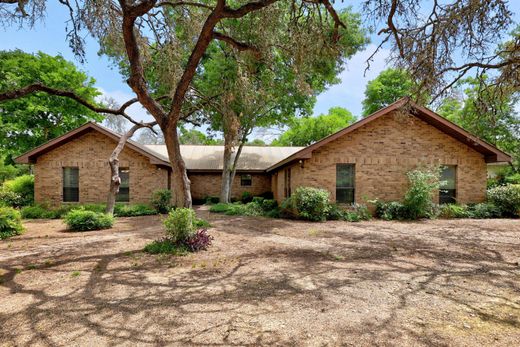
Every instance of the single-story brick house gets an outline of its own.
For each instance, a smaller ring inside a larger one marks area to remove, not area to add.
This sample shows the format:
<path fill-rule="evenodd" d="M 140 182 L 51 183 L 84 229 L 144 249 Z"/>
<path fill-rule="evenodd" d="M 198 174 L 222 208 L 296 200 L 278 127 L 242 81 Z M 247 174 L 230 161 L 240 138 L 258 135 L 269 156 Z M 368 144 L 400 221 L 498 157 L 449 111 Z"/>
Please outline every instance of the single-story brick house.
<path fill-rule="evenodd" d="M 384 200 L 401 200 L 407 188 L 406 172 L 421 166 L 434 164 L 443 166 L 443 178 L 447 183 L 438 198 L 440 202 L 455 201 L 462 203 L 480 202 L 485 199 L 487 163 L 510 162 L 510 156 L 426 108 L 416 105 L 405 98 L 307 147 L 244 147 L 231 193 L 238 198 L 245 190 L 256 195 L 271 191 L 280 202 L 299 186 L 312 186 L 328 189 L 333 201 L 340 203 L 362 202 L 376 198 Z M 56 204 L 64 202 L 105 202 L 110 176 L 108 159 L 120 135 L 94 123 L 88 123 L 16 158 L 16 163 L 34 164 L 36 202 Z M 120 156 L 121 175 L 123 180 L 118 200 L 132 203 L 148 202 L 153 191 L 160 189 L 171 189 L 171 170 L 164 145 L 143 145 L 130 140 Z M 218 196 L 220 187 L 223 146 L 182 145 L 181 151 L 186 163 L 194 200 L 201 200 L 208 196 Z"/>

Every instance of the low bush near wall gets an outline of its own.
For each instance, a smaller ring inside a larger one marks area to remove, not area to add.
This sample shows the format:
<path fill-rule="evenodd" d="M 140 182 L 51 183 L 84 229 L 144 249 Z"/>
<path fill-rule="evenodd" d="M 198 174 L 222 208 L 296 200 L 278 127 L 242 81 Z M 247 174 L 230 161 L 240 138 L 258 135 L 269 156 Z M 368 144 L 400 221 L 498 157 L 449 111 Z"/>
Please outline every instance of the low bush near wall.
<path fill-rule="evenodd" d="M 9 207 L 0 207 L 0 240 L 17 235 L 21 234 L 23 231 L 23 227 L 21 223 L 21 217 L 19 211 L 13 208 Z"/>
<path fill-rule="evenodd" d="M 207 249 L 211 244 L 213 237 L 207 233 L 208 222 L 197 218 L 194 211 L 188 208 L 179 208 L 169 212 L 168 217 L 164 220 L 164 224 L 166 231 L 166 237 L 155 241 L 145 246 L 144 251 L 153 254 L 157 254 L 161 253 L 165 254 L 182 255 L 189 251 L 193 252 Z"/>
<path fill-rule="evenodd" d="M 335 204 L 331 204 L 326 217 L 327 220 L 340 220 L 352 222 L 356 222 L 364 220 L 370 220 L 372 216 L 366 205 L 359 204 L 355 204 L 348 206 L 342 206 Z"/>
<path fill-rule="evenodd" d="M 172 197 L 172 193 L 170 190 L 164 189 L 162 190 L 158 190 L 153 192 L 151 199 L 151 204 L 155 210 L 159 213 L 163 214 L 168 213 L 168 212 L 172 207 L 171 201 Z"/>
<path fill-rule="evenodd" d="M 329 193 L 327 190 L 310 187 L 298 187 L 292 196 L 289 198 L 290 200 L 287 205 L 288 209 L 293 208 L 297 213 L 300 218 L 313 221 L 325 221 L 330 207 L 329 200 Z"/>
<path fill-rule="evenodd" d="M 452 218 L 469 218 L 470 214 L 468 210 L 468 206 L 464 205 L 452 204 L 445 204 L 439 206 L 439 211 L 438 216 L 441 218 L 451 219 Z"/>
<path fill-rule="evenodd" d="M 265 199 L 261 197 L 254 197 L 252 201 L 246 204 L 238 202 L 226 204 L 227 203 L 221 203 L 215 204 L 210 207 L 210 212 L 219 213 L 223 213 L 227 215 L 261 216 L 264 216 L 274 218 L 278 218 L 280 214 L 276 200 L 269 199 Z"/>
<path fill-rule="evenodd" d="M 488 190 L 487 195 L 488 200 L 501 210 L 505 216 L 520 216 L 520 185 L 509 184 L 509 185 L 495 187 Z"/>
<path fill-rule="evenodd" d="M 57 219 L 61 218 L 70 211 L 80 209 L 100 213 L 105 213 L 106 204 L 72 204 L 70 205 L 64 205 L 54 208 L 44 205 L 37 205 L 22 207 L 21 212 L 22 218 L 27 219 Z M 145 204 L 116 204 L 114 210 L 114 216 L 119 217 L 130 217 L 157 214 L 157 211 L 150 206 Z"/>
<path fill-rule="evenodd" d="M 122 204 L 116 204 L 114 210 L 114 215 L 118 217 L 129 217 L 140 216 L 151 215 L 158 214 L 156 210 L 150 206 L 145 204 L 134 204 L 130 205 Z"/>
<path fill-rule="evenodd" d="M 70 229 L 74 231 L 87 231 L 104 229 L 111 228 L 113 224 L 114 220 L 113 216 L 107 214 L 81 209 L 73 210 L 66 214 L 64 218 L 65 222 Z"/>

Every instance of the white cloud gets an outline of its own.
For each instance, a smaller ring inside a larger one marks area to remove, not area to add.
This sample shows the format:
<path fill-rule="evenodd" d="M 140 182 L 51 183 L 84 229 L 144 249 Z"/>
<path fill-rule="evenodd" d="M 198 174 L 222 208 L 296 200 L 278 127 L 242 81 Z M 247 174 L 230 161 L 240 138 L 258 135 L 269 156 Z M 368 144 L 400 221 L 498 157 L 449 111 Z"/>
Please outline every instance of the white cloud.
<path fill-rule="evenodd" d="M 341 82 L 331 87 L 326 91 L 318 96 L 316 105 L 314 109 L 314 114 L 326 113 L 330 107 L 337 106 L 345 107 L 356 115 L 360 115 L 362 110 L 362 101 L 364 98 L 364 93 L 367 82 L 375 78 L 380 72 L 388 67 L 387 60 L 391 52 L 386 49 L 381 49 L 374 57 L 369 70 L 364 73 L 367 66 L 366 61 L 375 50 L 377 46 L 373 44 L 369 44 L 365 50 L 354 55 L 346 64 L 346 68 L 340 75 Z"/>

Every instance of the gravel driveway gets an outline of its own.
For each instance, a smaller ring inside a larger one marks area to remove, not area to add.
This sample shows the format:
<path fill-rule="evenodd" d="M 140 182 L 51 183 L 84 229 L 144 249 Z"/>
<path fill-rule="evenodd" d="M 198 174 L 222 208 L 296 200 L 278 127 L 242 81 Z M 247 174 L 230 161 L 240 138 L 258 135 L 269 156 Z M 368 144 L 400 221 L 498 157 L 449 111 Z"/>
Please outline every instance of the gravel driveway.
<path fill-rule="evenodd" d="M 417 222 L 391 222 L 375 221 L 355 223 L 338 222 L 312 223 L 244 217 L 230 217 L 198 211 L 212 222 L 210 233 L 216 238 L 210 250 L 182 257 L 152 256 L 140 252 L 146 243 L 162 236 L 160 217 L 154 216 L 119 219 L 114 229 L 84 233 L 66 232 L 61 221 L 32 221 L 26 223 L 27 231 L 24 235 L 0 242 L 0 346 L 77 345 L 167 345 L 392 346 L 474 346 L 481 345 L 516 346 L 520 343 L 520 220 L 440 220 Z"/>

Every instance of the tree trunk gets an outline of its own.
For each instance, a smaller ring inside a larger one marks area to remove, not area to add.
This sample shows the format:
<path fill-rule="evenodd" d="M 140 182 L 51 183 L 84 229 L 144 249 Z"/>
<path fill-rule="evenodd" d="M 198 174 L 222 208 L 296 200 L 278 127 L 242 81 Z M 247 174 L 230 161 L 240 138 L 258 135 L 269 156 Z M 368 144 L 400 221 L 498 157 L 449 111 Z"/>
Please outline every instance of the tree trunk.
<path fill-rule="evenodd" d="M 174 205 L 178 207 L 183 207 L 192 208 L 192 200 L 190 188 L 190 181 L 187 174 L 185 163 L 181 155 L 179 138 L 178 137 L 176 124 L 175 124 L 163 130 L 164 138 L 170 162 L 172 166 L 172 172 L 173 186 L 177 189 L 173 191 Z"/>
<path fill-rule="evenodd" d="M 116 197 L 121 183 L 121 180 L 119 176 L 119 155 L 122 151 L 128 139 L 132 137 L 135 132 L 146 125 L 140 124 L 136 124 L 127 132 L 121 136 L 118 143 L 116 147 L 113 151 L 109 159 L 109 163 L 111 171 L 111 178 L 108 196 L 107 199 L 107 204 L 105 212 L 108 214 L 113 214 L 116 201 Z"/>
<path fill-rule="evenodd" d="M 225 203 L 229 203 L 231 194 L 231 184 L 232 166 L 232 162 L 233 146 L 231 145 L 225 144 L 224 148 L 223 163 L 222 177 L 221 184 L 220 198 L 220 202 Z"/>
<path fill-rule="evenodd" d="M 234 179 L 235 178 L 237 165 L 244 145 L 245 143 L 245 138 L 243 138 L 237 150 L 231 169 L 229 180 L 229 186 L 232 187 Z M 228 199 L 230 200 L 231 198 L 231 190 L 230 188 Z"/>

